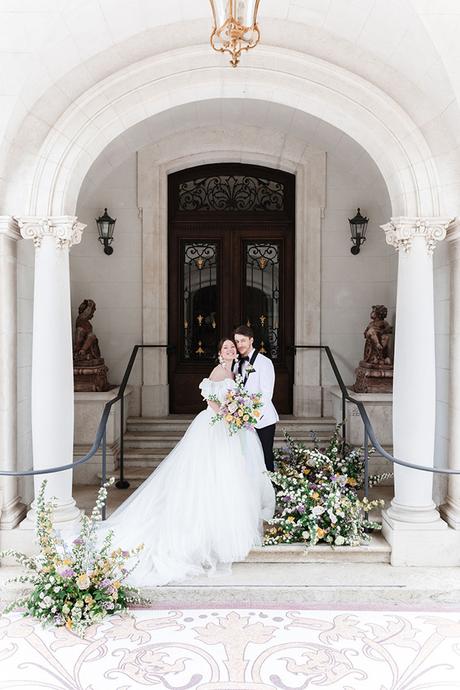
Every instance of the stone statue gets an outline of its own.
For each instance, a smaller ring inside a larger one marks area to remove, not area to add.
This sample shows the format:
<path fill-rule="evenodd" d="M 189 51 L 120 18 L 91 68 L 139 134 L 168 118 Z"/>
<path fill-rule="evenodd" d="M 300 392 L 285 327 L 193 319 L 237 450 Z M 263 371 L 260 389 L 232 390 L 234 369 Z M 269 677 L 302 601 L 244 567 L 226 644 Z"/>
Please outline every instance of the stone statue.
<path fill-rule="evenodd" d="M 96 310 L 96 305 L 93 300 L 87 299 L 80 304 L 76 321 L 73 349 L 74 373 L 74 390 L 80 392 L 88 391 L 99 392 L 110 390 L 113 386 L 108 383 L 107 376 L 108 370 L 101 355 L 97 338 L 93 332 L 93 328 L 90 322 Z"/>
<path fill-rule="evenodd" d="M 387 308 L 383 305 L 373 305 L 371 313 L 371 321 L 366 328 L 364 332 L 365 343 L 363 361 L 372 364 L 381 364 L 392 365 L 389 349 L 389 340 L 392 333 L 392 326 L 385 320 L 387 315 Z"/>
<path fill-rule="evenodd" d="M 79 314 L 76 320 L 76 325 L 74 345 L 74 361 L 78 362 L 83 361 L 93 361 L 100 360 L 101 357 L 97 339 L 93 332 L 92 324 L 89 322 L 93 317 L 96 310 L 96 303 L 92 300 L 84 300 L 79 307 Z"/>
<path fill-rule="evenodd" d="M 386 321 L 387 309 L 384 305 L 373 305 L 370 316 L 371 320 L 364 332 L 365 343 L 363 359 L 359 362 L 359 366 L 356 370 L 356 381 L 353 387 L 354 392 L 369 393 L 388 393 L 392 392 L 393 368 L 390 349 L 390 337 L 392 333 L 392 326 Z"/>

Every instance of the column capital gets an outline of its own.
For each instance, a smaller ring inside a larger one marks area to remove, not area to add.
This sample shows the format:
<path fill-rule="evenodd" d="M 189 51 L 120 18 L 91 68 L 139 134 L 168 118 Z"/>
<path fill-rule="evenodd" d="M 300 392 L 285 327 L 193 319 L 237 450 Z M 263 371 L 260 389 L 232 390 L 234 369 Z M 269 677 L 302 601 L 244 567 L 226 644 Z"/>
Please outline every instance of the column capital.
<path fill-rule="evenodd" d="M 56 247 L 60 249 L 78 244 L 81 240 L 82 232 L 86 225 L 77 221 L 77 216 L 25 216 L 16 218 L 20 229 L 21 234 L 24 239 L 32 239 L 35 247 L 39 248 L 44 237 L 54 237 L 56 241 Z"/>
<path fill-rule="evenodd" d="M 403 249 L 406 253 L 410 251 L 414 238 L 424 238 L 427 250 L 429 254 L 433 254 L 437 241 L 443 240 L 446 236 L 447 229 L 452 219 L 448 217 L 409 217 L 401 216 L 391 218 L 390 222 L 380 226 L 384 230 L 387 244 L 392 245 L 397 250 Z"/>
<path fill-rule="evenodd" d="M 17 221 L 13 217 L 9 216 L 0 216 L 0 235 L 6 236 L 9 238 L 17 241 L 17 240 L 21 239 L 21 235 Z"/>

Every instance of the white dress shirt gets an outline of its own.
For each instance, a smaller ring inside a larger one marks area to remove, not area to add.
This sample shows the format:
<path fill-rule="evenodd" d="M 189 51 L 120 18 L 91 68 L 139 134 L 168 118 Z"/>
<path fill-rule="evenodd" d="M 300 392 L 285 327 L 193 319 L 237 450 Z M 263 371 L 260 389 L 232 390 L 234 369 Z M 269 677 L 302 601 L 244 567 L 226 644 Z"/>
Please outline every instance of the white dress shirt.
<path fill-rule="evenodd" d="M 251 393 L 261 393 L 263 405 L 260 409 L 261 415 L 260 419 L 256 426 L 259 429 L 276 423 L 280 419 L 272 402 L 275 380 L 275 375 L 273 363 L 269 358 L 262 354 L 258 353 L 252 365 L 254 371 L 248 372 L 245 388 Z M 249 362 L 244 361 L 242 367 L 242 374 L 245 378 L 245 373 Z M 253 348 L 248 355 L 250 360 L 254 352 Z"/>

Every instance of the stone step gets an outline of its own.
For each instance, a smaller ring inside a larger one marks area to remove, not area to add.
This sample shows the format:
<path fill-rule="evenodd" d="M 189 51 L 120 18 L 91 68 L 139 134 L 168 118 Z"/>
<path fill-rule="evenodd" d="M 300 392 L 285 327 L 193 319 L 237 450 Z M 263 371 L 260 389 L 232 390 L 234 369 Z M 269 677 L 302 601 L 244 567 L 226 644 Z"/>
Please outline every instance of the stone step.
<path fill-rule="evenodd" d="M 183 433 L 178 432 L 174 434 L 143 432 L 127 432 L 124 436 L 124 444 L 125 452 L 129 449 L 149 448 L 154 449 L 167 448 L 171 449 L 183 438 Z M 310 447 L 314 447 L 314 440 L 311 436 L 302 434 L 296 434 L 296 440 L 301 442 Z M 329 440 L 330 434 L 322 435 L 318 434 L 315 436 L 316 442 L 321 444 Z M 284 437 L 276 435 L 275 438 L 275 447 L 281 447 L 284 443 Z"/>
<path fill-rule="evenodd" d="M 282 544 L 274 546 L 257 547 L 252 549 L 243 563 L 282 563 L 286 564 L 295 563 L 390 563 L 391 547 L 381 534 L 377 532 L 371 535 L 371 540 L 369 544 L 356 547 L 344 546 L 332 546 L 325 544 L 320 544 L 309 548 L 302 544 Z"/>
<path fill-rule="evenodd" d="M 142 431 L 157 431 L 169 433 L 179 431 L 183 433 L 193 419 L 193 416 L 177 415 L 170 415 L 167 417 L 159 417 L 155 418 L 143 417 L 130 417 L 127 421 L 127 432 Z M 310 431 L 333 433 L 336 425 L 335 419 L 331 417 L 319 418 L 299 418 L 291 416 L 282 416 L 277 425 L 277 435 L 283 436 L 284 429 L 293 434 L 302 429 L 306 434 Z"/>
<path fill-rule="evenodd" d="M 432 567 L 428 568 L 394 567 L 387 563 L 336 563 L 333 567 L 323 563 L 237 563 L 233 565 L 232 574 L 209 578 L 195 578 L 184 583 L 152 588 L 147 585 L 141 588 L 142 596 L 156 605 L 162 604 L 179 608 L 219 606 L 236 608 L 240 606 L 258 608 L 264 605 L 268 608 L 304 606 L 318 610 L 327 609 L 343 609 L 349 606 L 350 611 L 365 607 L 382 611 L 409 610 L 416 608 L 439 612 L 448 607 L 457 609 L 460 603 L 460 570 L 453 567 Z M 6 565 L 0 568 L 0 602 L 10 601 L 26 589 L 25 585 L 17 584 L 4 585 L 5 579 L 22 575 L 23 569 Z"/>

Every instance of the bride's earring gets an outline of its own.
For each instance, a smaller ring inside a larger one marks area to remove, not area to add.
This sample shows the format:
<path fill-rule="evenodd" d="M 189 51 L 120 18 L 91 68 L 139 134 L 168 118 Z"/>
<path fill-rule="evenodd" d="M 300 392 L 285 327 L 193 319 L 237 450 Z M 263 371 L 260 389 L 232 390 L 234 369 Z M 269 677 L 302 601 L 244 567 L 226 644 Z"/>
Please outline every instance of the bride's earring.
<path fill-rule="evenodd" d="M 225 365 L 223 357 L 219 354 L 218 357 L 219 363 L 224 369 L 225 367 Z"/>

